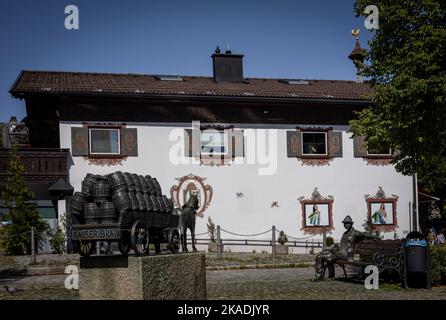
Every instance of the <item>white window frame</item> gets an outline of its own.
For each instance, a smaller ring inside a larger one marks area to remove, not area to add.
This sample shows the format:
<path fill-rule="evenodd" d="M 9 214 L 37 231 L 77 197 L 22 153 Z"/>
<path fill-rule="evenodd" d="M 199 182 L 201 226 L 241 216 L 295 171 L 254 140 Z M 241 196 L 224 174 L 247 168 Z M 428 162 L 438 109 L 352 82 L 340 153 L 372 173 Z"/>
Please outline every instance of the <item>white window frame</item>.
<path fill-rule="evenodd" d="M 324 132 L 318 131 L 302 131 L 301 134 L 301 146 L 302 156 L 327 156 L 328 154 L 328 136 L 327 132 L 323 131 Z M 304 153 L 304 142 L 303 135 L 306 134 L 324 134 L 325 136 L 325 152 L 324 154 L 320 153 Z"/>
<path fill-rule="evenodd" d="M 368 147 L 367 149 L 367 156 L 392 156 L 392 152 L 393 153 L 391 149 L 392 148 L 389 148 L 389 152 L 387 153 L 381 154 L 383 153 L 369 153 Z"/>
<path fill-rule="evenodd" d="M 89 128 L 89 154 L 92 155 L 121 155 L 121 129 L 119 128 Z M 92 139 L 91 134 L 92 130 L 98 130 L 107 131 L 114 130 L 118 131 L 118 153 L 112 153 L 114 152 L 108 153 L 98 153 L 92 152 Z"/>
<path fill-rule="evenodd" d="M 218 132 L 223 135 L 223 144 L 225 151 L 226 152 L 205 152 L 203 151 L 202 138 L 202 134 L 207 132 L 205 131 L 207 130 L 201 130 L 200 133 L 200 155 L 207 156 L 215 155 L 220 156 L 230 155 L 229 154 L 229 135 L 227 131 L 228 130 L 216 130 L 214 131 Z"/>

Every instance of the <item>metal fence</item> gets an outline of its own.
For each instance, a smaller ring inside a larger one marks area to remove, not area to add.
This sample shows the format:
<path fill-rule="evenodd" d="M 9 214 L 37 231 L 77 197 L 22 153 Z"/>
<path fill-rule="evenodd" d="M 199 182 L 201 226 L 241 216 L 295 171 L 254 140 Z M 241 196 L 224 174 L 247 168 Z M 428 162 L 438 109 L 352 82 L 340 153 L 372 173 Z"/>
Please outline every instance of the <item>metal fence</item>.
<path fill-rule="evenodd" d="M 216 232 L 216 240 L 215 238 L 217 258 L 222 258 L 223 250 L 221 249 L 225 246 L 256 246 L 271 247 L 272 259 L 276 259 L 277 253 L 276 247 L 278 242 L 276 238 L 276 228 L 273 224 L 272 228 L 263 232 L 252 234 L 239 234 L 224 229 L 217 225 Z M 325 249 L 324 248 L 326 233 L 324 229 L 323 238 L 324 239 L 315 241 L 312 238 L 316 236 L 316 234 L 301 238 L 294 237 L 287 235 L 288 241 L 284 245 L 291 247 L 312 249 L 317 248 Z M 195 244 L 200 245 L 207 245 L 211 243 L 211 238 L 195 238 Z M 267 239 L 248 238 L 251 237 L 255 237 L 267 234 L 271 232 L 271 237 Z M 221 235 L 222 232 L 234 236 L 243 237 L 245 238 L 223 238 Z M 209 234 L 205 231 L 204 233 L 196 234 L 197 237 Z"/>

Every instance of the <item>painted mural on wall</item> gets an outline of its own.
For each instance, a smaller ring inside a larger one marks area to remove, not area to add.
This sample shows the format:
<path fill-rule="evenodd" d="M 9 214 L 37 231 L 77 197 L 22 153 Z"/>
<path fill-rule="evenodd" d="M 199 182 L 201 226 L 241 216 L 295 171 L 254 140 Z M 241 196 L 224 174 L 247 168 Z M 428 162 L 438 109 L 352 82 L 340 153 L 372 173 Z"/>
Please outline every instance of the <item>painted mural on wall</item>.
<path fill-rule="evenodd" d="M 302 210 L 302 226 L 301 230 L 305 233 L 316 234 L 322 234 L 325 228 L 328 233 L 334 230 L 333 225 L 333 211 L 332 213 L 333 201 L 334 201 L 333 196 L 324 197 L 319 193 L 318 188 L 315 188 L 310 199 L 305 199 L 305 197 L 300 197 L 298 200 L 300 201 Z"/>
<path fill-rule="evenodd" d="M 368 212 L 368 219 L 370 219 L 372 224 L 372 228 L 379 231 L 387 232 L 394 231 L 398 227 L 397 222 L 397 205 L 398 195 L 391 195 L 391 197 L 387 197 L 382 187 L 379 187 L 378 192 L 374 196 L 366 195 L 365 196 Z"/>
<path fill-rule="evenodd" d="M 174 203 L 176 207 L 181 207 L 189 200 L 192 195 L 197 195 L 199 202 L 199 208 L 197 211 L 197 216 L 203 217 L 205 211 L 209 206 L 212 199 L 213 194 L 213 190 L 211 186 L 205 183 L 206 178 L 199 177 L 192 174 L 190 174 L 180 178 L 176 178 L 178 184 L 171 186 L 171 196 Z"/>
<path fill-rule="evenodd" d="M 328 204 L 306 204 L 305 207 L 306 225 L 311 226 L 329 226 L 329 208 Z"/>

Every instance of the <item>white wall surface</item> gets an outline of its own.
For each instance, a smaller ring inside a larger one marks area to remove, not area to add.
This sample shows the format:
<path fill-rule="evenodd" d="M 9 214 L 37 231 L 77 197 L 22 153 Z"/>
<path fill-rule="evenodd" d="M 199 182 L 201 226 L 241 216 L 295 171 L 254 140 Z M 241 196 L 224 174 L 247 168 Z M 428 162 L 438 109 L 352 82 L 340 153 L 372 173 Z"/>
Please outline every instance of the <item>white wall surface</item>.
<path fill-rule="evenodd" d="M 403 232 L 409 230 L 409 204 L 412 194 L 412 177 L 404 176 L 396 172 L 393 166 L 370 166 L 361 158 L 353 158 L 353 142 L 344 128 L 334 126 L 334 130 L 343 129 L 343 157 L 333 159 L 328 166 L 304 166 L 295 158 L 287 158 L 286 126 L 281 126 L 277 131 L 277 172 L 272 175 L 258 175 L 258 165 L 248 164 L 214 167 L 194 164 L 174 165 L 169 161 L 169 149 L 176 143 L 169 141 L 169 135 L 172 129 L 177 129 L 179 125 L 168 125 L 144 123 L 128 123 L 127 128 L 138 128 L 138 157 L 129 157 L 120 165 L 108 167 L 91 165 L 82 157 L 73 157 L 73 164 L 70 170 L 70 181 L 76 191 L 80 191 L 82 181 L 87 173 L 106 174 L 116 171 L 129 172 L 156 177 L 160 183 L 164 194 L 170 197 L 170 188 L 178 182 L 174 179 L 191 174 L 206 178 L 206 183 L 213 187 L 213 201 L 204 213 L 204 218 L 197 218 L 197 233 L 206 232 L 206 224 L 208 216 L 223 228 L 236 233 L 253 234 L 269 229 L 274 224 L 278 230 L 284 230 L 286 234 L 295 237 L 307 237 L 301 230 L 302 224 L 301 206 L 297 198 L 301 197 L 310 198 L 315 186 L 323 196 L 333 195 L 334 199 L 333 206 L 333 217 L 334 229 L 331 235 L 338 241 L 344 231 L 341 221 L 347 214 L 351 215 L 357 229 L 362 230 L 362 225 L 367 215 L 367 207 L 364 194 L 375 195 L 380 185 L 388 196 L 394 194 L 399 196 L 397 204 L 397 214 L 398 224 L 397 233 L 400 238 L 406 236 Z M 81 123 L 61 122 L 60 127 L 61 148 L 71 148 L 71 126 L 81 127 Z M 254 129 L 237 125 L 236 128 L 258 132 L 266 129 L 258 126 Z M 278 201 L 279 208 L 270 208 L 273 201 Z M 242 192 L 245 196 L 238 200 L 235 192 Z M 385 238 L 393 238 L 394 232 L 387 232 Z M 191 124 L 183 124 L 183 128 L 188 128 Z M 235 238 L 222 233 L 222 237 Z M 265 239 L 270 235 L 258 237 Z M 315 240 L 322 237 L 316 235 Z M 257 251 L 266 249 L 259 247 Z"/>

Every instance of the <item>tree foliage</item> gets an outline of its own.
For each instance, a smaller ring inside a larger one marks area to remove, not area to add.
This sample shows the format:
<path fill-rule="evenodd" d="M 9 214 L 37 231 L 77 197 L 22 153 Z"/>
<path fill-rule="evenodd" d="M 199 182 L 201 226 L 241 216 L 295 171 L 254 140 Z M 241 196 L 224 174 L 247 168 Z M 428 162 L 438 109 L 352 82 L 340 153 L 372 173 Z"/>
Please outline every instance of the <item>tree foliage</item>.
<path fill-rule="evenodd" d="M 50 238 L 49 242 L 52 248 L 54 253 L 61 255 L 67 251 L 67 233 L 66 235 L 67 226 L 70 222 L 70 217 L 65 213 L 63 213 L 59 223 L 54 231 L 50 228 L 48 229 L 47 234 Z"/>
<path fill-rule="evenodd" d="M 407 174 L 417 173 L 420 180 L 427 189 L 445 194 L 446 190 L 446 72 L 445 64 L 446 52 L 446 0 L 377 0 L 373 2 L 379 9 L 379 28 L 369 44 L 370 49 L 367 53 L 361 72 L 374 88 L 376 93 L 371 98 L 377 104 L 358 113 L 358 118 L 351 121 L 350 126 L 354 135 L 364 135 L 368 146 L 372 145 L 387 144 L 397 152 L 394 162 L 398 171 Z M 364 15 L 364 8 L 371 3 L 367 0 L 356 0 L 355 9 L 357 15 Z"/>
<path fill-rule="evenodd" d="M 35 244 L 39 243 L 44 233 L 48 230 L 48 226 L 46 222 L 42 220 L 37 210 L 36 205 L 33 201 L 35 198 L 34 194 L 29 190 L 25 183 L 24 175 L 25 171 L 25 167 L 21 161 L 17 148 L 13 146 L 10 152 L 10 159 L 9 166 L 7 170 L 7 183 L 5 191 L 3 191 L 2 196 L 6 206 L 9 208 L 9 212 L 4 219 L 9 222 L 0 229 L 0 245 L 5 252 L 11 254 L 29 254 L 31 251 L 31 227 L 34 226 L 35 232 Z"/>
<path fill-rule="evenodd" d="M 373 235 L 379 238 L 381 237 L 381 234 L 379 230 L 373 228 L 373 223 L 371 217 L 368 217 L 364 222 L 362 225 L 363 229 L 364 227 L 365 232 Z"/>

